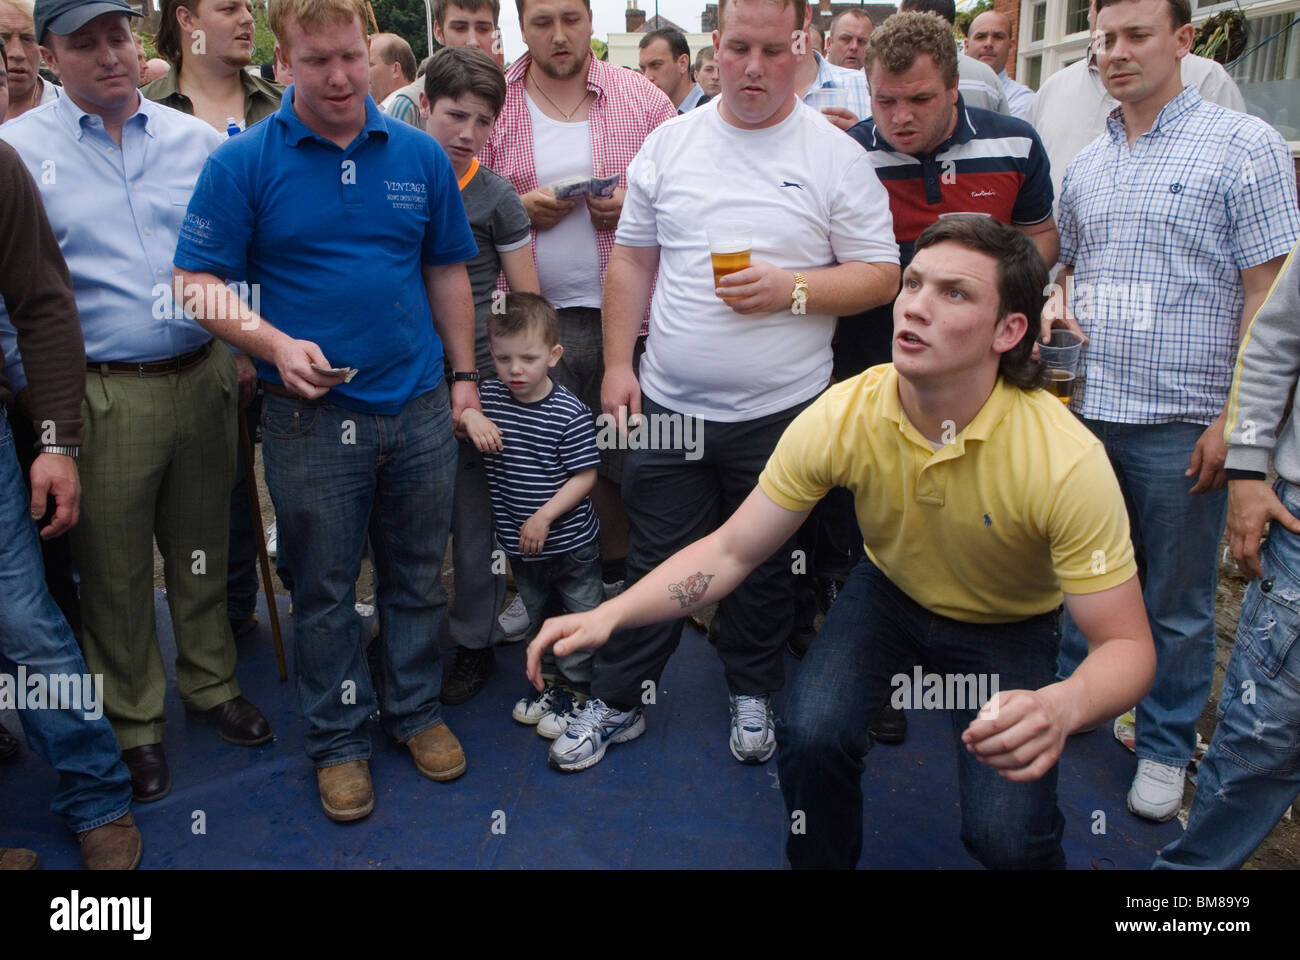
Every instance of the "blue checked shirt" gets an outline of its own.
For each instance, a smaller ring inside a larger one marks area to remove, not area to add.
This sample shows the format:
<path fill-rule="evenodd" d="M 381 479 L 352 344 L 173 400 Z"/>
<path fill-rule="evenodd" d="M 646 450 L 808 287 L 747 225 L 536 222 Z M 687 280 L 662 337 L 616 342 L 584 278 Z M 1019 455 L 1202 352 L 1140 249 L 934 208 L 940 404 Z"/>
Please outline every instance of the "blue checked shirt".
<path fill-rule="evenodd" d="M 1060 210 L 1061 262 L 1075 267 L 1068 301 L 1090 341 L 1085 348 L 1086 384 L 1083 401 L 1073 406 L 1082 417 L 1110 422 L 1144 424 L 1183 421 L 1209 425 L 1223 412 L 1232 378 L 1244 302 L 1240 271 L 1287 254 L 1300 235 L 1293 163 L 1284 139 L 1264 121 L 1207 102 L 1189 85 L 1163 108 L 1151 130 L 1128 146 L 1121 108 L 1109 114 L 1106 130 L 1077 156 L 1065 173 Z"/>
<path fill-rule="evenodd" d="M 833 65 L 820 54 L 813 51 L 818 67 L 818 73 L 804 99 L 819 92 L 826 95 L 823 100 L 829 99 L 834 102 L 814 102 L 814 106 L 819 109 L 830 106 L 841 107 L 850 111 L 861 121 L 871 117 L 870 98 L 865 73 L 861 70 L 852 70 Z"/>

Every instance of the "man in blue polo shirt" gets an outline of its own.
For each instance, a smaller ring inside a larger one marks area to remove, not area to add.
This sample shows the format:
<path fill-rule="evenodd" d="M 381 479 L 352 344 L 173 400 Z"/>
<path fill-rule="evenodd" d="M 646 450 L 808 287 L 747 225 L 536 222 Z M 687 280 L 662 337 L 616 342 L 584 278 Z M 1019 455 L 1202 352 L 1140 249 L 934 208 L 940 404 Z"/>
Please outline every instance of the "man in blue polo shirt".
<path fill-rule="evenodd" d="M 905 12 L 892 16 L 872 32 L 866 47 L 866 67 L 872 98 L 872 116 L 848 131 L 868 152 L 880 180 L 887 190 L 902 267 L 912 260 L 915 241 L 926 227 L 949 213 L 980 213 L 1021 230 L 1031 239 L 1049 267 L 1056 262 L 1059 238 L 1053 218 L 1053 196 L 1047 155 L 1029 123 L 1017 118 L 966 105 L 958 90 L 959 76 L 956 43 L 946 22 L 927 13 Z M 835 348 L 835 377 L 841 381 L 872 366 L 892 360 L 892 303 L 840 321 Z M 880 742 L 901 743 L 906 730 L 903 713 L 888 707 L 871 730 Z M 839 505 L 839 519 L 821 516 L 820 521 L 842 528 L 851 520 L 842 501 L 828 500 Z"/>
<path fill-rule="evenodd" d="M 267 394 L 262 423 L 266 475 L 281 533 L 281 555 L 294 580 L 295 667 L 309 755 L 316 764 L 323 808 L 335 821 L 358 820 L 373 809 L 365 719 L 379 707 L 386 732 L 409 746 L 419 772 L 435 780 L 453 780 L 467 768 L 460 745 L 443 722 L 439 700 L 442 671 L 436 639 L 446 606 L 438 576 L 446 542 L 457 453 L 453 429 L 465 407 L 477 405 L 471 290 L 464 264 L 476 251 L 449 160 L 428 135 L 385 117 L 367 95 L 368 66 L 361 0 L 272 0 L 268 14 L 279 60 L 292 68 L 295 84 L 286 90 L 280 111 L 214 152 L 196 187 L 175 257 L 176 274 L 203 325 L 256 358 Z M 369 673 L 353 589 L 368 533 L 374 553 L 382 634 L 378 671 Z M 245 276 L 260 298 L 260 315 L 246 308 L 221 281 Z M 450 392 L 442 374 L 444 346 L 454 372 Z"/>

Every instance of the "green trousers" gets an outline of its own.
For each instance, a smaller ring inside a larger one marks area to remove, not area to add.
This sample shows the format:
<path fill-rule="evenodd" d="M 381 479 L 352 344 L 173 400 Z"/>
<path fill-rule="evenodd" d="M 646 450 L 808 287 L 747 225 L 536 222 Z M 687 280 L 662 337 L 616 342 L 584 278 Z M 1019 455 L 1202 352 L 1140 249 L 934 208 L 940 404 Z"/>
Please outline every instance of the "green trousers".
<path fill-rule="evenodd" d="M 84 654 L 89 671 L 104 676 L 104 707 L 123 750 L 162 741 L 164 726 L 165 670 L 155 630 L 153 544 L 155 537 L 164 562 L 165 581 L 177 650 L 177 687 L 189 709 L 206 710 L 240 694 L 234 675 L 236 650 L 225 610 L 230 492 L 235 472 L 237 384 L 233 355 L 219 340 L 203 363 L 182 373 L 150 378 L 89 370 L 83 411 L 85 427 L 79 465 L 82 489 L 80 522 L 72 529 L 73 552 L 80 572 Z"/>

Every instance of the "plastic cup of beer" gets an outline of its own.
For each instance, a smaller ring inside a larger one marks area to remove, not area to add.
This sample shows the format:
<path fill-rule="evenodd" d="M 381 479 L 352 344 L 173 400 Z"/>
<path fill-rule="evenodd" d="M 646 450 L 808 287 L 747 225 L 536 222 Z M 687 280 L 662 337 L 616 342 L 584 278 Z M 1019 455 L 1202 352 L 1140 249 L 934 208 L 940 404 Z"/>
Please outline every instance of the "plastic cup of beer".
<path fill-rule="evenodd" d="M 1079 369 L 1083 337 L 1076 332 L 1066 329 L 1052 330 L 1050 342 L 1039 344 L 1039 354 L 1045 369 L 1046 379 L 1046 388 L 1064 404 L 1068 405 L 1073 395 Z"/>
<path fill-rule="evenodd" d="M 707 232 L 715 288 L 719 286 L 721 277 L 749 268 L 750 264 L 750 255 L 752 243 L 752 228 L 748 223 L 740 221 L 716 221 L 708 227 Z M 724 300 L 739 299 L 723 297 Z"/>

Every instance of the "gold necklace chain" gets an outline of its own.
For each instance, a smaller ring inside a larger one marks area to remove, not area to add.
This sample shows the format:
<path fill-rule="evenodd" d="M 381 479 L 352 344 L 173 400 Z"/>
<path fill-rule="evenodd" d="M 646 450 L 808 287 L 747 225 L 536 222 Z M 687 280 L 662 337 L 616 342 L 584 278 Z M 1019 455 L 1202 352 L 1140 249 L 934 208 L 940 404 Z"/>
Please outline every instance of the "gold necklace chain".
<path fill-rule="evenodd" d="M 567 113 L 551 98 L 547 94 L 531 71 L 531 63 L 528 72 L 529 76 L 532 80 L 534 87 L 546 100 L 550 105 L 560 113 L 565 122 L 571 122 L 572 118 L 581 108 L 592 91 L 585 89 L 582 97 L 574 108 Z"/>

